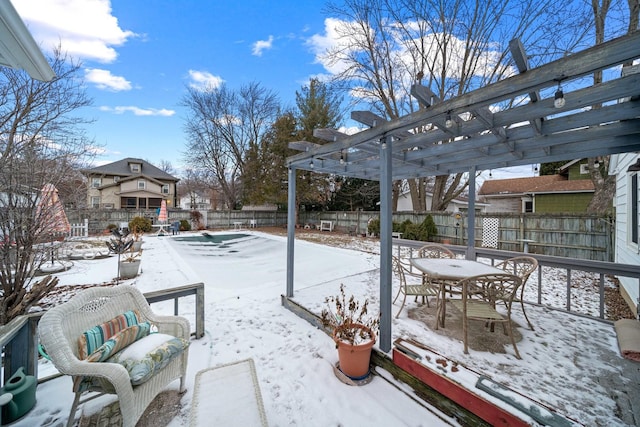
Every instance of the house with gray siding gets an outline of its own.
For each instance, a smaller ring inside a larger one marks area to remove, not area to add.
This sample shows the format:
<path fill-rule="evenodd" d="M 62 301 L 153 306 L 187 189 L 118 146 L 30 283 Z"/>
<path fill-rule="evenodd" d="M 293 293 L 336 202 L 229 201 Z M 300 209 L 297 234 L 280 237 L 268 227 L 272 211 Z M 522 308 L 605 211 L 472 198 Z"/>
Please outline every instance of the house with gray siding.
<path fill-rule="evenodd" d="M 611 156 L 610 167 L 610 173 L 616 176 L 616 191 L 614 201 L 616 216 L 615 243 L 615 262 L 633 265 L 640 265 L 640 153 L 626 153 Z M 620 292 L 633 311 L 638 314 L 638 304 L 640 296 L 640 285 L 638 279 L 632 278 L 619 277 L 620 283 Z"/>

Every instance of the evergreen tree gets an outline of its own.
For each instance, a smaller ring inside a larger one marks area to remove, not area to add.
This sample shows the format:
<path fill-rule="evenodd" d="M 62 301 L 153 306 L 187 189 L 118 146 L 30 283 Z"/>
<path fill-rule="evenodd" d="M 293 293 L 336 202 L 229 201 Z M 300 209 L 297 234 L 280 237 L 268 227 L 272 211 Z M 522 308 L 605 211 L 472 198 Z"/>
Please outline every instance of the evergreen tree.
<path fill-rule="evenodd" d="M 296 121 L 292 112 L 286 112 L 277 119 L 265 134 L 259 145 L 254 146 L 248 153 L 245 164 L 245 170 L 242 178 L 244 185 L 244 195 L 243 200 L 245 204 L 259 205 L 264 204 L 275 204 L 280 208 L 286 207 L 287 201 L 287 175 L 286 158 L 295 152 L 288 148 L 288 144 L 296 134 Z"/>
<path fill-rule="evenodd" d="M 296 140 L 301 140 L 324 145 L 325 141 L 313 136 L 314 129 L 337 128 L 341 119 L 340 107 L 342 100 L 335 89 L 317 79 L 311 79 L 309 85 L 302 88 L 301 92 L 296 92 L 296 98 L 298 131 Z M 307 171 L 297 171 L 297 202 L 297 209 L 302 205 L 326 208 L 331 198 L 332 192 L 335 188 L 333 184 L 333 178 L 324 174 L 318 174 Z"/>

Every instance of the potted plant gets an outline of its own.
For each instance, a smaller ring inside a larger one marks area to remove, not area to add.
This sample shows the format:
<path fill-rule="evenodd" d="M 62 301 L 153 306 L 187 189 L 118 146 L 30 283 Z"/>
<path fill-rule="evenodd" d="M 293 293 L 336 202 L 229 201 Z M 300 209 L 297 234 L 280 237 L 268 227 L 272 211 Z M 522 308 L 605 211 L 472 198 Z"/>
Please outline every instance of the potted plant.
<path fill-rule="evenodd" d="M 332 330 L 332 336 L 338 350 L 339 368 L 342 373 L 353 380 L 364 380 L 369 374 L 370 359 L 372 348 L 376 341 L 376 336 L 379 325 L 379 316 L 371 316 L 368 312 L 369 299 L 359 302 L 352 294 L 347 300 L 344 285 L 341 283 L 339 295 L 325 298 L 328 308 L 323 310 L 321 314 L 321 321 L 323 326 Z"/>
<path fill-rule="evenodd" d="M 119 277 L 122 279 L 127 279 L 136 277 L 138 274 L 141 260 L 140 259 L 142 249 L 136 251 L 132 245 L 129 251 L 125 253 L 123 259 L 119 261 Z"/>
<path fill-rule="evenodd" d="M 112 238 L 105 243 L 111 253 L 112 252 L 118 255 L 118 271 L 117 278 L 130 278 L 128 277 L 124 277 L 121 271 L 124 266 L 124 267 L 130 275 L 131 271 L 135 265 L 135 273 L 132 277 L 136 277 L 140 260 L 138 260 L 137 264 L 133 263 L 140 254 L 141 251 L 131 251 L 134 240 L 129 238 L 129 232 L 127 231 L 122 232 L 117 228 L 112 230 Z M 120 260 L 122 255 L 129 251 L 130 253 L 127 257 L 128 262 Z M 133 255 L 137 252 L 139 255 Z M 134 265 L 125 265 L 126 264 L 134 264 Z"/>

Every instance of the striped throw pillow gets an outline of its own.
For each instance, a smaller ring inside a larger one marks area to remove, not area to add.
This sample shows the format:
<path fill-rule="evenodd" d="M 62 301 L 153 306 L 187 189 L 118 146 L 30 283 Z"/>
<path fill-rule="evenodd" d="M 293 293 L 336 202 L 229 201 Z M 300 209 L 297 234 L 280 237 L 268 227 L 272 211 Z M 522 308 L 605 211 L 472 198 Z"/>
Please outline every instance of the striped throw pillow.
<path fill-rule="evenodd" d="M 84 332 L 78 339 L 78 355 L 79 359 L 86 359 L 88 355 L 92 354 L 108 340 L 118 333 L 129 327 L 140 323 L 140 313 L 136 310 L 130 310 L 100 325 L 98 325 Z"/>

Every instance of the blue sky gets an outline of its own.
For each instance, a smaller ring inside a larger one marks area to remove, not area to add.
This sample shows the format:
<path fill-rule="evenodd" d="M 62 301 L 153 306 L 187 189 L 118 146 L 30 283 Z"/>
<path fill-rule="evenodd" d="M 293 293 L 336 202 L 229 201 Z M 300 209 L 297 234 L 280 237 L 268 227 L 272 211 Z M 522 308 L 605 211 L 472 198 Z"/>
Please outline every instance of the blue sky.
<path fill-rule="evenodd" d="M 313 76 L 324 72 L 323 66 L 315 61 L 314 48 L 310 41 L 313 36 L 324 33 L 323 1 L 303 1 L 285 0 L 271 1 L 253 0 L 237 2 L 207 1 L 65 0 L 11 0 L 36 40 L 45 52 L 60 41 L 63 49 L 82 62 L 88 95 L 94 100 L 94 105 L 81 113 L 97 121 L 87 127 L 88 136 L 105 149 L 95 161 L 105 163 L 128 157 L 139 157 L 157 164 L 163 159 L 179 168 L 185 141 L 183 129 L 185 110 L 179 105 L 188 85 L 223 82 L 235 89 L 249 82 L 256 81 L 277 92 L 285 105 L 292 105 L 296 92 Z"/>
<path fill-rule="evenodd" d="M 276 1 L 246 0 L 239 2 L 177 0 L 10 0 L 45 53 L 59 43 L 70 56 L 81 61 L 88 94 L 94 101 L 93 107 L 82 110 L 81 114 L 96 121 L 86 127 L 87 133 L 101 148 L 95 162 L 102 165 L 126 157 L 143 158 L 157 165 L 163 160 L 170 161 L 176 170 L 181 169 L 185 140 L 183 127 L 186 111 L 179 105 L 189 85 L 226 83 L 233 90 L 254 81 L 276 92 L 285 106 L 293 105 L 296 92 L 313 77 L 331 72 L 331 68 L 322 64 L 317 55 L 333 42 L 335 34 L 331 20 L 323 11 L 324 0 L 280 0 Z M 495 178 L 533 175 L 531 166 L 504 175 L 497 170 L 492 174 Z"/>

